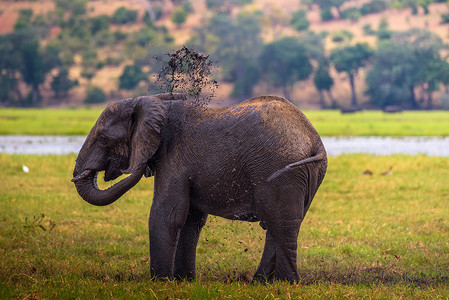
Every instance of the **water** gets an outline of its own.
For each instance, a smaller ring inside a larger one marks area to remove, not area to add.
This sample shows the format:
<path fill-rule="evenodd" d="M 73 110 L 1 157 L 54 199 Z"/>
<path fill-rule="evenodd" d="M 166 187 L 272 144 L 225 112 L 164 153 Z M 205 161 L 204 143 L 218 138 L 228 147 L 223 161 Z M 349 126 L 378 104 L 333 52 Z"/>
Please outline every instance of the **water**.
<path fill-rule="evenodd" d="M 405 154 L 413 155 L 424 154 L 431 156 L 438 156 L 449 157 L 449 137 L 407 137 L 403 138 L 381 137 L 323 137 L 322 139 L 327 151 L 328 155 L 335 156 L 342 154 L 361 153 L 366 153 L 378 155 Z M 0 136 L 0 153 L 19 154 L 63 154 L 78 153 L 85 139 L 85 136 Z"/>
<path fill-rule="evenodd" d="M 365 153 L 379 155 L 406 154 L 412 155 L 425 154 L 431 156 L 438 156 L 449 157 L 449 137 L 406 137 L 402 138 L 384 137 L 326 137 L 322 139 L 329 155 L 334 156 L 342 154 L 359 153 Z"/>
<path fill-rule="evenodd" d="M 85 136 L 0 136 L 0 153 L 19 154 L 58 154 L 58 155 L 74 153 L 78 153 L 85 139 Z"/>

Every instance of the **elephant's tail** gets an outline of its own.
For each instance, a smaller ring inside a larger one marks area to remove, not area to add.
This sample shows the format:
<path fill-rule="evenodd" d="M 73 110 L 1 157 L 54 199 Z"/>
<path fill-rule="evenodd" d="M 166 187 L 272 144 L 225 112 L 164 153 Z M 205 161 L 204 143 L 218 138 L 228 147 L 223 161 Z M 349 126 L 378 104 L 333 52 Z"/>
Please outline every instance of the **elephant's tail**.
<path fill-rule="evenodd" d="M 326 156 L 326 151 L 323 144 L 320 142 L 317 148 L 318 148 L 316 153 L 314 156 L 292 163 L 288 165 L 282 169 L 278 170 L 275 172 L 269 177 L 268 176 L 267 182 L 274 180 L 274 179 L 293 168 L 299 167 L 307 164 L 323 160 Z"/>

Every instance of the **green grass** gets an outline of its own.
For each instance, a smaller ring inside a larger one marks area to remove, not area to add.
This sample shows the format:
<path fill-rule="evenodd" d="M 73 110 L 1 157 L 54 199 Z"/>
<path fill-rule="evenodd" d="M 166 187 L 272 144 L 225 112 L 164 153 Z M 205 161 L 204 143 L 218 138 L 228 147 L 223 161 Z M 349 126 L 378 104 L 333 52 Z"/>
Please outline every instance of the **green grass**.
<path fill-rule="evenodd" d="M 324 136 L 421 136 L 449 136 L 449 111 L 409 111 L 393 114 L 386 113 L 379 111 L 364 111 L 352 114 L 342 114 L 338 111 L 305 111 L 306 114 L 319 133 Z"/>
<path fill-rule="evenodd" d="M 147 233 L 147 219 L 151 203 L 153 179 L 145 179 L 116 203 L 105 207 L 94 207 L 81 200 L 70 181 L 75 155 L 59 156 L 12 155 L 0 154 L 0 299 L 11 298 L 78 298 L 85 299 L 98 298 L 155 299 L 178 298 L 202 299 L 221 298 L 253 299 L 326 298 L 371 298 L 384 299 L 401 298 L 432 299 L 449 297 L 449 185 L 449 160 L 445 158 L 418 156 L 389 156 L 347 155 L 330 158 L 328 174 L 314 201 L 304 222 L 299 236 L 298 265 L 302 283 L 295 285 L 279 282 L 264 285 L 249 283 L 259 261 L 263 247 L 264 232 L 258 224 L 225 220 L 210 216 L 199 241 L 197 263 L 198 281 L 191 282 L 152 281 L 149 274 L 149 259 Z M 380 176 L 392 166 L 392 176 Z M 30 173 L 23 173 L 22 165 L 29 166 Z M 372 176 L 362 174 L 367 168 L 373 172 Z"/>
<path fill-rule="evenodd" d="M 449 136 L 449 111 L 412 111 L 394 114 L 389 114 L 378 111 L 365 111 L 353 114 L 342 114 L 338 111 L 305 111 L 307 115 L 322 136 Z M 103 109 L 97 108 L 55 109 L 8 109 L 2 108 L 0 112 L 0 135 L 86 135 L 92 127 Z"/>
<path fill-rule="evenodd" d="M 0 135 L 87 135 L 90 130 L 103 109 L 97 108 L 58 109 L 18 109 L 2 108 L 0 111 Z"/>

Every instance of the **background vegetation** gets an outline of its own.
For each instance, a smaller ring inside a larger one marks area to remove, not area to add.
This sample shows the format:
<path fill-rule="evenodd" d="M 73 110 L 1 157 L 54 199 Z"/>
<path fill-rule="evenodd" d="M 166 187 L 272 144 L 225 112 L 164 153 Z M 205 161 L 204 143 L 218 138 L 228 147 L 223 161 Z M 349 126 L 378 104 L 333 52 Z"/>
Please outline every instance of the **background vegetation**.
<path fill-rule="evenodd" d="M 147 220 L 151 203 L 153 179 L 144 179 L 120 200 L 108 207 L 94 207 L 81 200 L 70 181 L 75 156 L 0 155 L 2 194 L 2 209 L 0 213 L 0 298 L 196 298 L 207 299 L 220 297 L 269 299 L 280 298 L 394 298 L 443 299 L 449 297 L 449 244 L 447 238 L 449 227 L 448 185 L 449 165 L 446 158 L 418 156 L 393 156 L 349 155 L 330 158 L 328 173 L 302 226 L 299 239 L 298 264 L 302 281 L 298 286 L 277 282 L 265 285 L 249 283 L 263 250 L 264 232 L 257 223 L 230 221 L 221 218 L 209 217 L 198 246 L 198 281 L 192 283 L 150 281 L 149 270 Z M 381 176 L 390 166 L 394 172 L 388 176 Z M 29 173 L 22 172 L 22 163 L 29 167 Z M 363 175 L 365 170 L 370 170 L 374 175 Z"/>
<path fill-rule="evenodd" d="M 132 2 L 120 0 L 104 1 L 75 0 L 17 1 L 0 2 L 0 105 L 17 106 L 78 105 L 84 102 L 93 103 L 141 94 L 159 92 L 154 82 L 167 53 L 185 44 L 192 48 L 209 54 L 218 67 L 215 75 L 221 84 L 217 97 L 229 101 L 238 101 L 258 94 L 269 93 L 284 95 L 302 106 L 317 108 L 359 107 L 393 109 L 449 109 L 447 46 L 449 12 L 444 0 L 340 0 L 326 1 L 318 0 L 246 1 L 232 0 L 223 1 L 205 0 L 159 0 Z"/>
<path fill-rule="evenodd" d="M 343 114 L 335 110 L 309 110 L 304 112 L 321 136 L 393 136 L 397 137 L 418 136 L 449 136 L 449 112 L 443 111 L 409 111 L 398 114 L 391 114 L 378 111 L 365 111 L 354 114 Z M 0 110 L 0 135 L 87 135 L 103 109 L 102 107 L 85 107 L 83 108 L 61 109 L 28 109 L 4 108 Z"/>

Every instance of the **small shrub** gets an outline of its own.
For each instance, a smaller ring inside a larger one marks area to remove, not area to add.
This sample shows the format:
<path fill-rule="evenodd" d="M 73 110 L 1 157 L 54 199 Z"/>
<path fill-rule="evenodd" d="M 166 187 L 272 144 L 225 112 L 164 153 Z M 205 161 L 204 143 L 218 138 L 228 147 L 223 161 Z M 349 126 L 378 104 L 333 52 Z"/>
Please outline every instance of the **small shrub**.
<path fill-rule="evenodd" d="M 441 24 L 445 24 L 449 23 L 449 13 L 445 13 L 441 14 Z"/>
<path fill-rule="evenodd" d="M 135 23 L 137 19 L 137 11 L 135 10 L 129 10 L 124 7 L 119 7 L 114 13 L 112 19 L 112 23 L 117 24 L 122 24 Z"/>
<path fill-rule="evenodd" d="M 332 36 L 332 41 L 336 43 L 341 43 L 345 41 L 349 41 L 352 40 L 353 36 L 353 33 L 349 31 L 345 30 L 340 30 L 335 32 L 334 32 Z"/>
<path fill-rule="evenodd" d="M 128 34 L 122 31 L 118 30 L 116 32 L 115 30 L 113 34 L 114 36 L 114 37 L 117 42 L 120 41 L 125 40 L 128 36 Z"/>
<path fill-rule="evenodd" d="M 133 64 L 135 65 L 129 65 L 125 67 L 123 72 L 121 76 L 119 78 L 119 85 L 120 89 L 124 89 L 131 90 L 137 87 L 139 83 L 143 80 L 146 80 L 146 76 L 142 69 L 139 65 Z"/>
<path fill-rule="evenodd" d="M 371 24 L 365 24 L 362 29 L 363 29 L 363 33 L 366 35 L 375 35 L 376 33 L 374 29 L 373 31 Z"/>
<path fill-rule="evenodd" d="M 90 22 L 90 29 L 92 34 L 96 34 L 98 32 L 105 30 L 109 30 L 110 20 L 109 16 L 105 15 L 102 15 L 91 19 Z"/>
<path fill-rule="evenodd" d="M 90 104 L 102 103 L 106 101 L 106 95 L 104 91 L 100 88 L 95 86 L 90 86 L 87 91 L 87 93 L 86 97 L 84 101 L 85 103 Z"/>
<path fill-rule="evenodd" d="M 30 23 L 33 15 L 33 10 L 29 9 L 21 9 L 19 13 L 19 16 L 14 26 L 15 31 L 16 30 L 19 30 L 24 28 L 28 28 L 30 27 Z"/>
<path fill-rule="evenodd" d="M 177 7 L 173 12 L 172 18 L 171 19 L 174 24 L 179 25 L 183 24 L 186 21 L 188 14 L 184 7 L 180 6 L 182 7 Z"/>
<path fill-rule="evenodd" d="M 443 111 L 444 110 L 449 110 L 449 94 L 447 93 L 443 93 L 440 98 L 441 103 Z"/>
<path fill-rule="evenodd" d="M 343 19 L 348 19 L 354 21 L 355 21 L 359 20 L 362 15 L 359 9 L 354 7 L 350 8 L 349 8 L 341 12 L 340 17 Z"/>
<path fill-rule="evenodd" d="M 323 22 L 332 20 L 334 17 L 332 13 L 330 8 L 324 8 L 323 10 L 322 8 L 320 15 Z"/>
<path fill-rule="evenodd" d="M 305 10 L 299 10 L 295 12 L 294 12 L 292 16 L 291 23 L 292 27 L 298 31 L 307 30 L 309 27 L 310 23 L 307 18 L 307 14 Z"/>
<path fill-rule="evenodd" d="M 135 34 L 135 40 L 137 44 L 143 47 L 147 45 L 151 42 L 155 40 L 157 37 L 157 33 L 154 29 L 150 28 L 148 28 L 140 31 Z"/>
<path fill-rule="evenodd" d="M 387 9 L 388 8 L 388 4 L 383 0 L 373 0 L 369 2 L 364 4 L 360 9 L 360 11 L 362 15 L 366 15 L 376 13 L 381 12 Z"/>

